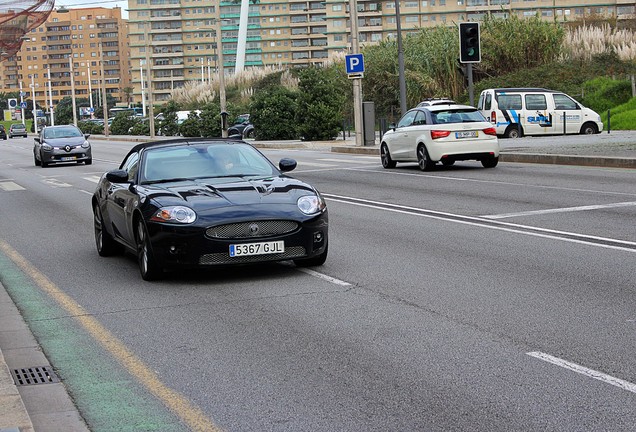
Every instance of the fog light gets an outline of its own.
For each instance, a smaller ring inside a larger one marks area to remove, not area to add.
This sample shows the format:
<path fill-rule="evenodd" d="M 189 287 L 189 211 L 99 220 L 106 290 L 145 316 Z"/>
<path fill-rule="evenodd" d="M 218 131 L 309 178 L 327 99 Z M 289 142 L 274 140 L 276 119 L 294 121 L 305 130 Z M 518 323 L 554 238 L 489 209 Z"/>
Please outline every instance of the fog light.
<path fill-rule="evenodd" d="M 176 254 L 177 252 L 177 247 L 173 245 L 172 244 L 169 248 L 169 252 L 172 254 Z"/>
<path fill-rule="evenodd" d="M 321 232 L 318 232 L 314 233 L 314 242 L 318 243 L 322 242 L 323 238 L 323 233 Z"/>

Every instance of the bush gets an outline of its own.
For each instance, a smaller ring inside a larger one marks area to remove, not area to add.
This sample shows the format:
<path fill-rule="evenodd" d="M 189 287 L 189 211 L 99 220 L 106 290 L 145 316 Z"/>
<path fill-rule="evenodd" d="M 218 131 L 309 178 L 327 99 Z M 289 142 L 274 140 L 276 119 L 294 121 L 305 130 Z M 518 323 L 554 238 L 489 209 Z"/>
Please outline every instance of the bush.
<path fill-rule="evenodd" d="M 630 100 L 632 91 L 630 79 L 617 80 L 607 77 L 599 77 L 584 83 L 583 87 L 584 91 L 584 96 L 581 101 L 582 104 L 600 113 L 612 108 L 626 103 Z"/>
<path fill-rule="evenodd" d="M 287 139 L 298 139 L 299 135 L 296 124 L 296 120 L 297 104 L 296 100 L 297 92 L 293 91 L 281 86 L 275 86 L 254 95 L 250 108 L 250 120 L 255 127 L 256 139 L 260 140 Z"/>
<path fill-rule="evenodd" d="M 609 125 L 610 130 L 636 130 L 636 98 L 632 98 L 626 103 L 611 109 L 610 110 L 611 123 Z M 608 123 L 607 110 L 599 113 L 604 124 L 607 129 Z"/>
<path fill-rule="evenodd" d="M 346 99 L 338 83 L 337 71 L 333 69 L 310 67 L 299 72 L 299 90 L 297 98 L 298 102 L 296 118 L 301 137 L 305 140 L 331 140 L 337 136 L 341 127 L 343 116 L 343 107 Z"/>
<path fill-rule="evenodd" d="M 94 123 L 96 122 L 85 121 L 81 121 L 79 122 L 78 123 L 78 128 L 85 134 L 102 134 L 104 133 L 104 129 L 102 124 Z"/>
<path fill-rule="evenodd" d="M 179 127 L 179 133 L 184 137 L 202 137 L 202 123 L 200 118 L 197 114 L 193 111 L 189 113 L 189 114 L 187 119 L 183 121 Z"/>
<path fill-rule="evenodd" d="M 113 120 L 109 128 L 109 132 L 114 135 L 127 135 L 130 129 L 134 127 L 136 123 L 140 120 L 130 116 L 128 113 L 119 113 Z"/>

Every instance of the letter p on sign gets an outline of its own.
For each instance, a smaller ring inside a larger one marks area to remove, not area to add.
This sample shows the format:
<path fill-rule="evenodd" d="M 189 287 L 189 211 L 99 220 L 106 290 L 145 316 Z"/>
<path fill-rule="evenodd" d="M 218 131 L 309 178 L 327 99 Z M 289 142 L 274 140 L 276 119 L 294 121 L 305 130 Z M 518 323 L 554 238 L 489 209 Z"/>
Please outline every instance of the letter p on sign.
<path fill-rule="evenodd" d="M 346 55 L 345 59 L 346 67 L 346 74 L 359 74 L 364 73 L 364 60 L 362 54 L 354 54 L 350 55 Z"/>

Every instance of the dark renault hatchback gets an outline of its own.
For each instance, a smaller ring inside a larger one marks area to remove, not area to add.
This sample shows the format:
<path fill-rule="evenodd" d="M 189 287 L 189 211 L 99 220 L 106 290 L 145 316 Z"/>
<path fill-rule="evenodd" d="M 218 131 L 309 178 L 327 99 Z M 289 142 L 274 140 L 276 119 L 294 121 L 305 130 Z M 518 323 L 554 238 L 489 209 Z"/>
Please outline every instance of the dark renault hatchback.
<path fill-rule="evenodd" d="M 297 166 L 294 159 L 281 159 L 277 168 L 262 154 L 246 142 L 228 139 L 191 138 L 138 144 L 132 148 L 118 169 L 105 173 L 101 178 L 92 199 L 96 248 L 100 256 L 114 255 L 126 249 L 136 254 L 141 275 L 144 280 L 160 279 L 165 269 L 192 268 L 213 268 L 261 262 L 290 260 L 299 266 L 315 266 L 324 264 L 328 251 L 328 215 L 325 201 L 317 190 L 309 184 L 284 174 Z"/>
<path fill-rule="evenodd" d="M 87 165 L 92 164 L 92 155 L 91 146 L 88 140 L 89 134 L 83 134 L 81 130 L 73 125 L 64 125 L 62 126 L 45 126 L 39 133 L 38 137 L 34 138 L 34 164 L 37 166 L 46 167 L 51 164 L 74 162 L 75 163 L 83 162 Z"/>

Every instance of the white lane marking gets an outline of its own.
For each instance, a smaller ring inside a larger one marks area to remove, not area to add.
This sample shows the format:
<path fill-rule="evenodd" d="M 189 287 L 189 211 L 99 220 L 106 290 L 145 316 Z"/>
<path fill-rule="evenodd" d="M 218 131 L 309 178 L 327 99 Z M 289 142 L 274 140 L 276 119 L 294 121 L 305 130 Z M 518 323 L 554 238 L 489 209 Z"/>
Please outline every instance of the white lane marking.
<path fill-rule="evenodd" d="M 305 166 L 324 167 L 333 167 L 336 165 L 332 164 L 324 164 L 312 162 L 299 161 L 298 164 L 299 167 Z"/>
<path fill-rule="evenodd" d="M 91 192 L 87 191 L 80 189 L 79 188 L 79 192 L 92 196 L 94 194 Z"/>
<path fill-rule="evenodd" d="M 84 179 L 91 182 L 96 183 L 98 183 L 101 178 L 101 176 L 93 175 L 95 176 L 83 177 L 83 179 Z"/>
<path fill-rule="evenodd" d="M 401 172 L 394 170 L 389 170 L 383 169 L 377 170 L 373 170 L 361 168 L 349 168 L 349 170 L 371 173 L 377 173 L 391 175 L 410 176 L 414 176 L 426 178 L 447 180 L 462 181 L 511 186 L 517 186 L 527 188 L 558 190 L 591 193 L 598 193 L 606 195 L 633 196 L 636 196 L 636 193 L 618 192 L 589 189 L 571 188 L 554 186 L 538 185 L 526 184 L 489 180 L 484 180 L 464 178 L 454 177 L 439 175 L 430 175 L 415 173 Z"/>
<path fill-rule="evenodd" d="M 318 278 L 329 282 L 340 286 L 351 286 L 351 284 L 349 283 L 315 271 L 310 269 L 304 268 L 298 268 L 296 269 L 307 274 Z"/>
<path fill-rule="evenodd" d="M 585 367 L 569 361 L 540 352 L 529 352 L 525 354 L 539 359 L 567 369 L 620 388 L 636 394 L 636 384 L 623 380 L 601 372 L 591 369 Z"/>
<path fill-rule="evenodd" d="M 543 214 L 558 213 L 582 211 L 603 209 L 610 208 L 614 208 L 632 206 L 636 205 L 636 202 L 623 202 L 621 203 L 599 205 L 593 205 L 572 207 L 548 209 L 505 214 L 493 215 L 488 215 L 480 216 L 489 219 L 500 219 L 521 216 L 539 215 Z"/>
<path fill-rule="evenodd" d="M 563 231 L 540 228 L 536 227 L 493 220 L 487 220 L 474 217 L 436 211 L 373 201 L 356 198 L 346 197 L 323 193 L 322 195 L 327 199 L 346 204 L 411 215 L 467 225 L 520 234 L 598 247 L 629 252 L 636 253 L 636 242 L 613 239 Z M 593 243 L 592 240 L 605 241 L 625 245 L 626 247 L 617 246 L 605 244 Z M 567 235 L 589 240 L 589 241 L 570 238 L 559 237 L 558 235 Z M 539 232 L 522 231 L 522 229 L 534 230 Z M 363 201 L 358 203 L 349 201 L 350 200 Z M 413 213 L 423 211 L 429 214 Z M 458 220 L 453 218 L 461 218 L 465 220 Z M 500 226 L 492 225 L 496 224 Z"/>
<path fill-rule="evenodd" d="M 5 191 L 12 191 L 25 190 L 25 188 L 12 181 L 1 181 L 0 184 L 0 189 L 4 190 Z"/>
<path fill-rule="evenodd" d="M 328 162 L 348 163 L 361 164 L 369 165 L 369 161 L 352 159 L 346 159 L 326 158 L 320 158 L 316 160 L 318 160 Z M 380 161 L 378 157 L 378 166 L 380 163 Z"/>
<path fill-rule="evenodd" d="M 54 178 L 47 178 L 49 179 L 44 179 L 43 182 L 49 184 L 50 186 L 57 187 L 71 187 L 72 185 L 61 181 Z"/>

